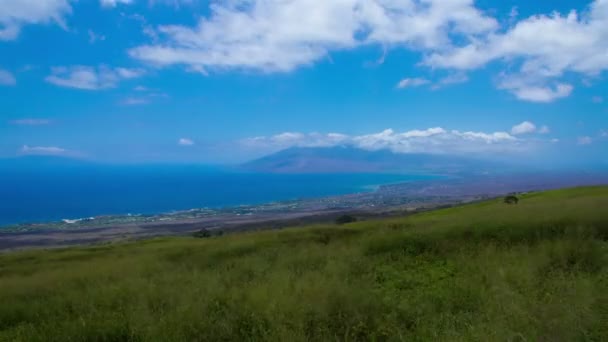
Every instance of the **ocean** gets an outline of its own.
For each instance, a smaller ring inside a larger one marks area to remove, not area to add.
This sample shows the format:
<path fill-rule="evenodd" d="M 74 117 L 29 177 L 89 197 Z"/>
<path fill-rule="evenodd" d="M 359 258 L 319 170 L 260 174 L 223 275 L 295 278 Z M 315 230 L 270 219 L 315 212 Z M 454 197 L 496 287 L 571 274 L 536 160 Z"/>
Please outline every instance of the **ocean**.
<path fill-rule="evenodd" d="M 216 208 L 256 204 L 278 201 L 321 197 L 371 191 L 378 185 L 429 179 L 433 176 L 381 174 L 258 174 L 215 171 L 196 167 L 122 167 L 98 169 L 69 169 L 10 172 L 0 170 L 0 226 L 21 223 L 45 222 L 104 215 L 141 214 L 151 214 L 205 207 Z"/>

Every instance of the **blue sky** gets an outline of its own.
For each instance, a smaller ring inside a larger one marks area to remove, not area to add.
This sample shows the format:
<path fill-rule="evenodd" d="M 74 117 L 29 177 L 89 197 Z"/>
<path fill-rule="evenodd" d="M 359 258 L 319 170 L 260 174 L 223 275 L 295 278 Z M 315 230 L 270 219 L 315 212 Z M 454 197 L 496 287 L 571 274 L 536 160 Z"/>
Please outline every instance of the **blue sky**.
<path fill-rule="evenodd" d="M 235 163 L 293 146 L 351 145 L 366 149 L 389 149 L 401 153 L 421 152 L 481 155 L 551 162 L 567 159 L 573 162 L 608 161 L 608 84 L 605 79 L 608 66 L 608 0 L 582 1 L 522 1 L 420 0 L 239 0 L 217 1 L 175 0 L 0 0 L 0 158 L 37 154 L 69 156 L 107 162 L 176 162 Z"/>

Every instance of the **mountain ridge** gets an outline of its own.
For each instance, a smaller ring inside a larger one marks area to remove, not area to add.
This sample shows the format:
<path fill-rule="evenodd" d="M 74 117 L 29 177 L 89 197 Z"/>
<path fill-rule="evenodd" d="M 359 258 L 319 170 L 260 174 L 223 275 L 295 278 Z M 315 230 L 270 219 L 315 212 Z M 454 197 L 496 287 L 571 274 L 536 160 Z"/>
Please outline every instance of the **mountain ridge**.
<path fill-rule="evenodd" d="M 501 167 L 500 163 L 463 156 L 423 153 L 396 153 L 386 149 L 373 151 L 346 146 L 338 146 L 336 147 L 292 147 L 254 160 L 241 165 L 241 168 L 248 171 L 278 173 L 335 173 L 348 172 L 352 173 L 371 172 L 428 172 L 455 173 L 478 173 L 487 172 Z"/>

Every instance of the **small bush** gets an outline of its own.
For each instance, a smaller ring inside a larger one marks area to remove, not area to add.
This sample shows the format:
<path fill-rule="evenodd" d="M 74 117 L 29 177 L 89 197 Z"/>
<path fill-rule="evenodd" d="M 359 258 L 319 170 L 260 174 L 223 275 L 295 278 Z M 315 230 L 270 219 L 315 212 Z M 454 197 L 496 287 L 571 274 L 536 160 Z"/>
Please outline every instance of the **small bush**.
<path fill-rule="evenodd" d="M 194 233 L 193 232 L 193 237 L 198 238 L 210 238 L 212 235 L 210 231 L 206 229 L 202 229 L 198 231 Z"/>
<path fill-rule="evenodd" d="M 338 217 L 335 222 L 338 224 L 344 224 L 356 222 L 357 220 L 356 218 L 350 215 L 343 215 L 339 217 Z"/>
<path fill-rule="evenodd" d="M 509 204 L 518 204 L 519 200 L 518 197 L 517 197 L 513 195 L 509 195 L 504 198 L 504 203 Z"/>

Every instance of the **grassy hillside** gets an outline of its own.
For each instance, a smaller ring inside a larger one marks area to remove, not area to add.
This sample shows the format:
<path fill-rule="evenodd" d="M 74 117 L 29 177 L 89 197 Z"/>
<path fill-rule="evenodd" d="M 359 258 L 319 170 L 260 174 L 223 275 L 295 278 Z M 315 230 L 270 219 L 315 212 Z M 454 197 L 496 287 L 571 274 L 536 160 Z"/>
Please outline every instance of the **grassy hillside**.
<path fill-rule="evenodd" d="M 389 220 L 361 222 L 342 226 L 327 225 L 296 229 L 239 234 L 208 239 L 176 238 L 89 248 L 23 252 L 0 255 L 0 341 L 104 341 L 327 340 L 561 341 L 608 340 L 608 187 L 592 187 L 525 195 L 518 205 L 507 205 L 498 200 Z"/>

